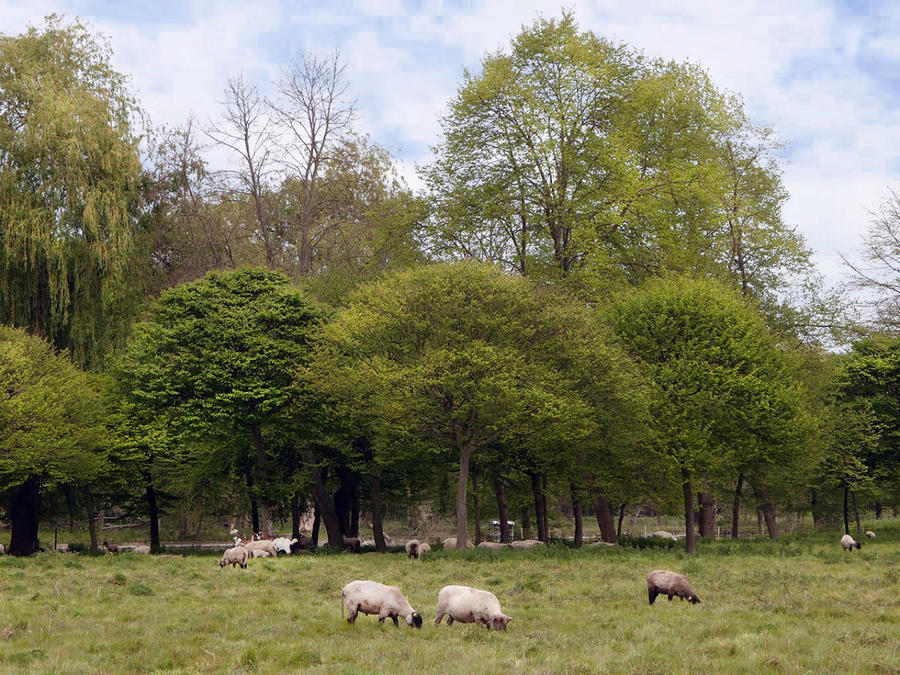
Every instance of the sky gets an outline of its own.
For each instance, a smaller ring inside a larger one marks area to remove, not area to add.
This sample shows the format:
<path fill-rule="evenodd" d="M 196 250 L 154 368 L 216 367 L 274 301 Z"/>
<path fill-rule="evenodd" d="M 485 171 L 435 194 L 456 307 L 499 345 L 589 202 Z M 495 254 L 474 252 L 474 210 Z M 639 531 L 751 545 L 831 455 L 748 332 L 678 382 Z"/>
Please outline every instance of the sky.
<path fill-rule="evenodd" d="M 871 215 L 900 183 L 900 1 L 750 0 L 599 0 L 559 4 L 526 0 L 359 0 L 355 2 L 170 0 L 135 2 L 107 0 L 0 0 L 0 33 L 14 36 L 52 12 L 79 18 L 109 39 L 117 69 L 131 76 L 134 90 L 155 124 L 178 125 L 193 114 L 203 123 L 219 116 L 226 79 L 240 74 L 266 92 L 290 62 L 312 52 L 323 57 L 339 49 L 361 117 L 358 127 L 392 152 L 409 184 L 419 186 L 414 166 L 428 162 L 440 132 L 439 120 L 461 82 L 464 68 L 477 73 L 484 54 L 509 47 L 510 39 L 539 16 L 557 17 L 564 8 L 572 11 L 581 29 L 633 46 L 650 57 L 698 64 L 707 70 L 718 89 L 741 95 L 752 122 L 772 127 L 785 145 L 781 164 L 790 198 L 783 213 L 786 221 L 804 235 L 827 282 L 834 285 L 850 278 L 839 254 L 855 259 Z"/>

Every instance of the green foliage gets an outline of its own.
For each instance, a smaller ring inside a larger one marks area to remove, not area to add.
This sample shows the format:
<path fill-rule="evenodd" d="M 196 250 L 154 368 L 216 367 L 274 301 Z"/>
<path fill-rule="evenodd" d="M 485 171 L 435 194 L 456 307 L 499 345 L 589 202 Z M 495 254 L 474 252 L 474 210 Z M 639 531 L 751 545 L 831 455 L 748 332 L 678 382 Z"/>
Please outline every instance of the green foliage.
<path fill-rule="evenodd" d="M 684 279 L 660 279 L 623 298 L 614 309 L 615 329 L 632 355 L 645 368 L 653 387 L 651 407 L 657 447 L 690 474 L 734 472 L 743 467 L 759 469 L 789 461 L 800 449 L 809 431 L 809 420 L 798 403 L 799 388 L 759 316 L 745 306 L 737 296 L 718 284 Z"/>
<path fill-rule="evenodd" d="M 138 109 L 128 90 L 126 78 L 112 69 L 110 49 L 77 21 L 67 25 L 57 16 L 49 17 L 42 31 L 34 28 L 17 37 L 0 35 L 0 322 L 31 328 L 60 348 L 68 348 L 76 362 L 93 365 L 126 325 L 136 296 L 128 284 L 131 262 L 134 215 L 140 166 L 132 123 Z"/>
<path fill-rule="evenodd" d="M 84 485 L 100 476 L 106 468 L 106 436 L 103 425 L 103 405 L 96 379 L 74 366 L 64 354 L 57 353 L 49 344 L 18 329 L 0 326 L 0 492 L 5 492 L 36 476 L 46 490 L 59 485 Z"/>
<path fill-rule="evenodd" d="M 131 445 L 138 450 L 153 448 L 157 438 L 170 445 L 169 434 L 177 437 L 187 453 L 212 462 L 212 470 L 220 475 L 245 461 L 258 470 L 277 457 L 277 450 L 304 432 L 292 423 L 303 392 L 294 373 L 308 361 L 309 342 L 323 315 L 300 290 L 290 286 L 284 275 L 259 269 L 243 268 L 233 272 L 212 272 L 199 281 L 180 285 L 163 293 L 146 320 L 135 327 L 134 334 L 117 367 L 117 379 L 127 406 L 124 413 L 143 425 Z"/>

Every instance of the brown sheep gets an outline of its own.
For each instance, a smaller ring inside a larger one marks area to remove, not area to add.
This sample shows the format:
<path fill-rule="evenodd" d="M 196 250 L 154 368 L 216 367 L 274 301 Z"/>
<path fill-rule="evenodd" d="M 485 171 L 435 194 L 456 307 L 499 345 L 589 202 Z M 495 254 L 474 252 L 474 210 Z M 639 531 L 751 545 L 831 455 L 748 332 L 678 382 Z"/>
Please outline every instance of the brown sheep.
<path fill-rule="evenodd" d="M 658 595 L 666 595 L 670 602 L 674 596 L 683 600 L 687 599 L 693 605 L 701 602 L 699 598 L 694 592 L 686 577 L 680 574 L 666 570 L 655 570 L 648 575 L 647 580 L 649 599 L 649 604 L 652 605 Z"/>

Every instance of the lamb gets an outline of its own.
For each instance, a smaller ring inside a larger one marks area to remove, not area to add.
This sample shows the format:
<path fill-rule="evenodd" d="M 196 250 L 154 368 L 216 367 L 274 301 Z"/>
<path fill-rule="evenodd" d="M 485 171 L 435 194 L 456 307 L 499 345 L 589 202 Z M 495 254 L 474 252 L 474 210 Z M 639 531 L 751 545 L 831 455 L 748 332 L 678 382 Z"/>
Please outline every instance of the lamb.
<path fill-rule="evenodd" d="M 502 550 L 512 548 L 511 544 L 494 542 L 487 541 L 483 541 L 476 547 L 494 550 Z"/>
<path fill-rule="evenodd" d="M 405 548 L 408 558 L 413 558 L 417 559 L 423 555 L 428 553 L 431 549 L 430 545 L 426 543 L 420 542 L 413 538 L 406 543 Z"/>
<path fill-rule="evenodd" d="M 348 623 L 353 624 L 359 612 L 366 614 L 377 614 L 379 622 L 383 622 L 387 618 L 391 618 L 395 626 L 399 626 L 398 617 L 403 617 L 408 626 L 420 629 L 422 624 L 422 617 L 413 608 L 398 587 L 388 586 L 377 582 L 366 580 L 356 580 L 344 585 L 341 596 L 341 612 L 343 618 L 345 602 L 348 610 L 347 617 Z"/>
<path fill-rule="evenodd" d="M 449 585 L 442 588 L 439 593 L 435 625 L 439 625 L 446 614 L 449 626 L 455 621 L 484 625 L 486 629 L 507 630 L 507 625 L 511 618 L 502 612 L 499 601 L 493 593 L 465 586 Z"/>
<path fill-rule="evenodd" d="M 543 546 L 544 542 L 538 540 L 528 539 L 511 542 L 510 546 L 515 549 L 524 549 L 531 548 L 537 546 Z"/>
<path fill-rule="evenodd" d="M 699 598 L 694 592 L 686 577 L 680 574 L 666 570 L 655 570 L 648 575 L 647 583 L 649 598 L 649 604 L 652 605 L 659 594 L 666 595 L 670 602 L 675 595 L 682 600 L 686 599 L 693 605 L 701 602 Z"/>
<path fill-rule="evenodd" d="M 677 541 L 677 536 L 667 531 L 656 531 L 649 536 L 654 537 L 670 540 L 673 541 Z"/>
<path fill-rule="evenodd" d="M 256 549 L 250 551 L 252 558 L 259 558 L 270 557 L 270 553 L 265 550 Z"/>
<path fill-rule="evenodd" d="M 220 568 L 224 568 L 227 564 L 238 565 L 243 569 L 247 569 L 247 562 L 250 556 L 250 551 L 244 546 L 240 545 L 227 549 L 224 553 L 222 558 L 219 563 Z"/>
<path fill-rule="evenodd" d="M 877 536 L 876 535 L 873 531 L 869 530 L 865 532 L 865 536 L 870 539 L 874 538 Z"/>
<path fill-rule="evenodd" d="M 359 552 L 361 547 L 361 541 L 359 537 L 351 537 L 346 535 L 342 535 L 342 544 L 344 551 Z"/>
<path fill-rule="evenodd" d="M 104 540 L 103 547 L 109 552 L 115 554 L 119 554 L 119 546 L 115 545 L 116 544 L 111 544 Z"/>
<path fill-rule="evenodd" d="M 457 549 L 457 537 L 451 537 L 446 539 L 442 543 L 444 549 Z M 467 538 L 466 548 L 470 549 L 474 548 L 474 545 Z"/>
<path fill-rule="evenodd" d="M 244 542 L 241 544 L 249 550 L 253 556 L 253 551 L 263 551 L 271 557 L 277 557 L 277 552 L 275 546 L 272 541 L 268 540 L 254 540 L 256 541 Z M 258 555 L 253 557 L 259 557 Z"/>
<path fill-rule="evenodd" d="M 841 537 L 841 546 L 844 551 L 850 550 L 851 552 L 853 548 L 861 549 L 861 544 L 853 539 L 851 535 L 846 534 Z"/>
<path fill-rule="evenodd" d="M 292 552 L 294 545 L 300 543 L 297 538 L 290 539 L 287 537 L 278 537 L 271 541 L 275 547 L 277 552 L 281 552 L 290 555 Z"/>

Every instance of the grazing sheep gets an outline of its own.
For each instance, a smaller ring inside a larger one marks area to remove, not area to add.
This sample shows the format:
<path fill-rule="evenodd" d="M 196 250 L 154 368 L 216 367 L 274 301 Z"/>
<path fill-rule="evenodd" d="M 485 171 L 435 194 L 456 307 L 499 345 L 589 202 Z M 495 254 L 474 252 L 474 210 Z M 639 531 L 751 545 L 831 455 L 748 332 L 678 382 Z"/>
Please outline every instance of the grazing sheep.
<path fill-rule="evenodd" d="M 242 569 L 247 569 L 247 562 L 250 556 L 250 551 L 244 546 L 240 545 L 227 549 L 224 553 L 222 558 L 219 563 L 220 568 L 222 568 L 228 564 L 235 565 L 239 565 Z"/>
<path fill-rule="evenodd" d="M 344 551 L 355 552 L 359 552 L 361 548 L 361 539 L 358 537 L 351 537 L 346 535 L 342 535 L 342 547 Z"/>
<path fill-rule="evenodd" d="M 151 547 L 147 545 L 137 545 L 128 548 L 120 547 L 120 551 L 126 552 L 124 551 L 145 555 L 149 555 L 151 551 Z"/>
<path fill-rule="evenodd" d="M 430 545 L 425 542 L 419 544 L 418 553 L 420 557 L 429 553 L 430 553 L 431 549 Z"/>
<path fill-rule="evenodd" d="M 841 546 L 844 551 L 851 550 L 851 552 L 854 547 L 861 550 L 861 544 L 853 539 L 851 535 L 846 534 L 841 537 Z"/>
<path fill-rule="evenodd" d="M 869 530 L 865 532 L 865 535 L 866 537 L 871 539 L 876 537 L 876 535 L 873 531 Z"/>
<path fill-rule="evenodd" d="M 659 594 L 666 595 L 670 602 L 674 595 L 682 600 L 686 599 L 693 604 L 701 603 L 699 598 L 694 592 L 686 577 L 677 573 L 665 570 L 655 570 L 648 575 L 647 580 L 649 599 L 649 604 L 652 605 Z"/>
<path fill-rule="evenodd" d="M 545 543 L 539 540 L 529 539 L 525 539 L 511 542 L 510 547 L 517 549 L 524 549 L 531 548 L 537 546 L 543 546 Z"/>
<path fill-rule="evenodd" d="M 507 630 L 507 625 L 511 618 L 502 612 L 499 601 L 493 593 L 465 586 L 450 585 L 442 588 L 439 593 L 435 625 L 439 625 L 443 617 L 447 615 L 447 622 L 450 626 L 455 620 L 464 623 L 473 623 L 497 630 Z"/>
<path fill-rule="evenodd" d="M 457 549 L 457 537 L 451 537 L 446 539 L 442 543 L 444 549 Z M 467 539 L 466 544 L 466 548 L 471 549 L 475 548 L 472 542 Z"/>
<path fill-rule="evenodd" d="M 377 614 L 379 622 L 383 622 L 387 618 L 391 618 L 396 626 L 399 626 L 398 617 L 403 617 L 409 627 L 421 628 L 422 618 L 414 609 L 402 593 L 399 588 L 367 580 L 354 580 L 343 587 L 341 597 L 341 610 L 343 618 L 345 602 L 348 610 L 347 617 L 347 622 L 353 624 L 359 612 L 366 614 Z"/>
<path fill-rule="evenodd" d="M 296 553 L 301 550 L 306 550 L 314 548 L 312 539 L 301 534 L 298 540 L 294 541 L 291 545 L 291 552 Z"/>
<path fill-rule="evenodd" d="M 265 550 L 256 549 L 250 551 L 252 558 L 260 558 L 271 557 L 269 552 Z"/>
<path fill-rule="evenodd" d="M 673 541 L 677 541 L 676 535 L 667 531 L 657 531 L 648 536 L 655 537 Z"/>
<path fill-rule="evenodd" d="M 5 553 L 5 547 L 1 542 L 0 544 L 0 555 L 4 555 Z"/>
<path fill-rule="evenodd" d="M 511 544 L 486 541 L 483 541 L 476 547 L 494 550 L 502 550 L 512 548 Z"/>
<path fill-rule="evenodd" d="M 119 554 L 119 546 L 115 545 L 116 544 L 111 544 L 106 541 L 104 541 L 102 545 L 109 552 L 113 554 Z"/>
<path fill-rule="evenodd" d="M 298 538 L 290 539 L 287 537 L 278 537 L 271 541 L 275 547 L 277 552 L 281 552 L 290 555 L 293 549 L 293 546 L 299 542 Z"/>

